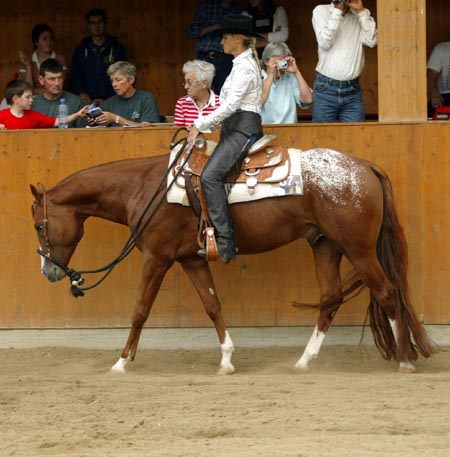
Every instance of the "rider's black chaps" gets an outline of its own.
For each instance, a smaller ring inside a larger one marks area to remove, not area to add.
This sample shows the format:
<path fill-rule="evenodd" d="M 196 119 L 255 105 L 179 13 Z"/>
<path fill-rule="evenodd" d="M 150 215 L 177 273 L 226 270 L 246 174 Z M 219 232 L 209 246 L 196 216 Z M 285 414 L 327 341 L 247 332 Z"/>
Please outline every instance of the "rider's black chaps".
<path fill-rule="evenodd" d="M 231 188 L 227 181 L 233 181 L 233 174 L 236 178 L 242 161 L 245 157 L 251 145 L 263 135 L 260 115 L 256 113 L 247 111 L 237 111 L 224 121 L 221 129 L 220 140 L 214 152 L 208 161 L 201 175 L 201 184 L 207 203 L 210 220 L 215 229 L 216 239 L 220 257 L 226 264 L 234 258 L 236 250 L 232 221 L 228 203 L 228 194 Z"/>

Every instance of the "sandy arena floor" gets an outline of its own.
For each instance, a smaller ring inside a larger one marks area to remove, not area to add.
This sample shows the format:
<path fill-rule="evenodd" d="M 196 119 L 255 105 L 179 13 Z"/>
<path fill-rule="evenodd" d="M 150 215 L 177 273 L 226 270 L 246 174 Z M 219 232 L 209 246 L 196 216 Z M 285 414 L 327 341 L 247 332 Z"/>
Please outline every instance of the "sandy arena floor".
<path fill-rule="evenodd" d="M 337 457 L 396 456 L 447 457 L 450 453 L 450 348 L 442 338 L 450 332 L 445 328 L 436 335 L 442 351 L 427 360 L 421 359 L 416 363 L 417 371 L 411 375 L 398 375 L 396 364 L 384 361 L 370 342 L 363 351 L 354 341 L 359 340 L 360 330 L 343 332 L 345 338 L 330 337 L 318 360 L 314 361 L 308 373 L 299 372 L 292 367 L 300 355 L 311 329 L 303 331 L 293 346 L 293 329 L 277 330 L 279 338 L 269 340 L 269 332 L 256 330 L 253 348 L 248 330 L 232 329 L 236 350 L 233 360 L 237 373 L 227 377 L 215 376 L 220 359 L 220 352 L 210 331 L 172 331 L 170 338 L 164 340 L 162 329 L 151 335 L 158 337 L 152 346 L 145 335 L 135 362 L 126 375 L 113 375 L 108 370 L 119 357 L 125 331 L 28 331 L 0 331 L 0 428 L 2 432 L 1 457 L 54 456 L 93 457 L 219 456 L 254 457 Z M 193 335 L 193 344 L 189 348 L 185 336 Z"/>

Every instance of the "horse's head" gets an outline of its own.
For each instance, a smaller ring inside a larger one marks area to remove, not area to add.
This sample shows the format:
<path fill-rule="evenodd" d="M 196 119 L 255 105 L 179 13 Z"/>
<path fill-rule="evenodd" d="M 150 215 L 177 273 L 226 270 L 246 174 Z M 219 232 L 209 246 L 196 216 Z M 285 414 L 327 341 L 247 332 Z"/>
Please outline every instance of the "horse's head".
<path fill-rule="evenodd" d="M 32 185 L 30 187 L 35 200 L 32 206 L 32 214 L 41 250 L 45 255 L 41 256 L 41 270 L 43 274 L 49 281 L 54 282 L 63 279 L 66 275 L 66 267 L 77 246 L 83 235 L 83 220 L 76 213 L 72 206 L 55 202 L 48 194 L 42 184 L 38 184 L 37 188 Z"/>

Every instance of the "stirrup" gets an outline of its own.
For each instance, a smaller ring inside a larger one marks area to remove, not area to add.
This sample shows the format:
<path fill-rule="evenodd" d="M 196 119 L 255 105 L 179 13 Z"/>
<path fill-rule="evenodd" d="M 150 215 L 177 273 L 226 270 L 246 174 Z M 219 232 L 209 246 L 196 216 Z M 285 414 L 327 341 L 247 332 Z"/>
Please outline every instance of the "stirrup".
<path fill-rule="evenodd" d="M 204 229 L 205 239 L 205 248 L 198 250 L 197 255 L 203 257 L 207 261 L 213 261 L 217 260 L 219 256 L 218 249 L 214 234 L 214 229 L 212 226 L 208 226 Z"/>

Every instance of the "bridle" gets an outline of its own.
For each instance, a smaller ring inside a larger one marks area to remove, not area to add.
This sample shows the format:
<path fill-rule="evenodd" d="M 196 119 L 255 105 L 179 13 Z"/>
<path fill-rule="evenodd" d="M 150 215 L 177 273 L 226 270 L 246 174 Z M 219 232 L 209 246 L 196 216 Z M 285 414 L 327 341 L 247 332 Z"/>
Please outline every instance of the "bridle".
<path fill-rule="evenodd" d="M 74 297 L 84 296 L 84 292 L 94 288 L 104 281 L 112 271 L 114 267 L 128 256 L 136 246 L 136 242 L 153 218 L 172 186 L 184 169 L 177 170 L 174 174 L 173 179 L 168 186 L 166 184 L 169 173 L 173 171 L 175 165 L 184 152 L 187 146 L 187 138 L 185 137 L 174 143 L 176 137 L 180 131 L 186 131 L 186 128 L 179 128 L 174 134 L 170 146 L 171 151 L 182 142 L 182 146 L 167 169 L 155 191 L 144 208 L 138 220 L 131 230 L 131 234 L 117 257 L 108 264 L 98 269 L 90 270 L 77 271 L 62 264 L 53 258 L 51 252 L 51 244 L 48 235 L 48 221 L 46 191 L 43 192 L 43 207 L 42 234 L 45 244 L 46 252 L 41 249 L 36 250 L 38 254 L 64 271 L 71 281 L 71 292 Z M 101 273 L 104 272 L 103 276 L 91 286 L 82 288 L 78 286 L 83 285 L 85 281 L 81 274 Z M 161 196 L 150 213 L 147 214 L 163 188 L 164 190 Z M 192 148 L 187 152 L 187 156 L 184 162 L 186 163 L 194 149 Z M 37 226 L 38 232 L 40 226 Z"/>
<path fill-rule="evenodd" d="M 48 225 L 47 208 L 47 204 L 46 191 L 44 191 L 43 194 L 43 213 L 42 226 L 41 224 L 42 230 L 42 235 L 44 239 L 46 250 L 47 248 L 47 252 L 45 255 L 46 259 L 51 257 L 50 248 L 50 242 L 48 236 Z"/>
<path fill-rule="evenodd" d="M 42 195 L 43 216 L 42 224 L 37 226 L 38 231 L 40 232 L 44 240 L 45 247 L 46 251 L 39 249 L 37 250 L 38 254 L 54 264 L 65 272 L 65 273 L 70 279 L 73 286 L 82 285 L 84 284 L 84 279 L 82 278 L 80 273 L 64 265 L 52 257 L 51 252 L 51 244 L 48 235 L 48 228 L 47 205 L 47 197 L 45 189 Z M 42 226 L 42 231 L 38 229 Z"/>

